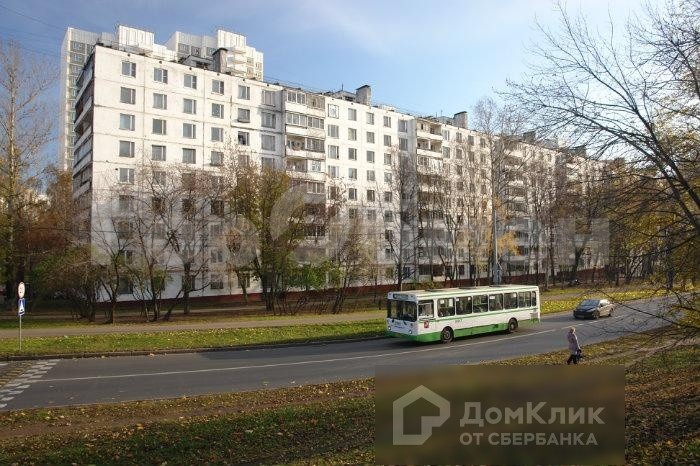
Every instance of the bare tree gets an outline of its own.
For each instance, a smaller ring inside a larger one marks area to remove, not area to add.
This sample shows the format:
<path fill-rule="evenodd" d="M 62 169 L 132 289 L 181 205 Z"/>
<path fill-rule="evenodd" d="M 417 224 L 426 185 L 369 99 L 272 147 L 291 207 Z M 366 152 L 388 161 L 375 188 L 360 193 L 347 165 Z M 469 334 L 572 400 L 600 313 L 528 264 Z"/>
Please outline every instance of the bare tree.
<path fill-rule="evenodd" d="M 13 295 L 15 283 L 24 279 L 23 263 L 18 255 L 18 242 L 22 233 L 22 217 L 35 201 L 35 196 L 30 195 L 29 191 L 38 189 L 39 185 L 38 175 L 39 157 L 43 149 L 52 137 L 53 118 L 47 99 L 47 93 L 55 79 L 55 75 L 44 61 L 21 49 L 17 44 L 0 42 L 0 224 L 0 231 L 3 237 L 2 258 L 2 271 L 8 297 Z"/>
<path fill-rule="evenodd" d="M 501 282 L 502 276 L 501 260 L 503 255 L 499 253 L 498 248 L 499 238 L 505 234 L 505 225 L 509 218 L 499 218 L 499 210 L 505 210 L 508 216 L 508 190 L 511 185 L 520 181 L 527 163 L 528 153 L 522 150 L 522 137 L 525 127 L 525 118 L 518 108 L 509 104 L 500 105 L 492 99 L 487 97 L 477 102 L 472 113 L 472 119 L 475 129 L 480 132 L 479 141 L 479 149 L 487 155 L 490 166 L 484 177 L 488 179 L 491 192 L 491 246 L 492 282 L 497 284 Z"/>
<path fill-rule="evenodd" d="M 585 145 L 596 155 L 625 156 L 629 167 L 654 169 L 649 175 L 662 181 L 665 189 L 656 194 L 668 197 L 676 207 L 688 230 L 700 235 L 700 196 L 697 191 L 698 172 L 700 152 L 695 141 L 700 127 L 700 75 L 697 64 L 700 47 L 700 32 L 697 20 L 699 6 L 696 0 L 668 1 L 661 9 L 650 9 L 645 17 L 628 23 L 621 34 L 612 23 L 608 31 L 600 32 L 591 28 L 581 16 L 571 17 L 560 4 L 560 26 L 555 32 L 540 26 L 542 40 L 533 47 L 532 52 L 537 58 L 522 82 L 510 82 L 507 96 L 523 109 L 537 117 L 541 131 L 558 134 L 574 145 Z"/>

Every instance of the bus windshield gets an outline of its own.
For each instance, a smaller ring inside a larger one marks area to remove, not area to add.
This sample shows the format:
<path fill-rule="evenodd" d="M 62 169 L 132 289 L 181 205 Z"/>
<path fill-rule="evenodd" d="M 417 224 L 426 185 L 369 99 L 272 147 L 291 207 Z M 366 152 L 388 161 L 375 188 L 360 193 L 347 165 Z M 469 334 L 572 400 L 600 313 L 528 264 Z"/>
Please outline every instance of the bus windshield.
<path fill-rule="evenodd" d="M 415 302 L 396 300 L 387 300 L 387 317 L 398 320 L 411 321 L 416 321 L 417 315 L 417 307 Z"/>

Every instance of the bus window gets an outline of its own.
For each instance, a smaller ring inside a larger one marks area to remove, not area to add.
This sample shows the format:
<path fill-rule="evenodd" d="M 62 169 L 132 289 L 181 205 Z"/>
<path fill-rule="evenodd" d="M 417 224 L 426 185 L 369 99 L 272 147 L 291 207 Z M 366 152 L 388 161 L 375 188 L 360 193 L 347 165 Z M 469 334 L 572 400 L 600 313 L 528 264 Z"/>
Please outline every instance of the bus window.
<path fill-rule="evenodd" d="M 514 309 L 518 307 L 518 294 L 516 293 L 505 293 L 504 296 L 504 305 L 505 309 Z"/>
<path fill-rule="evenodd" d="M 518 292 L 518 297 L 519 307 L 530 307 L 531 305 L 530 292 L 520 292 L 519 294 Z"/>
<path fill-rule="evenodd" d="M 455 311 L 454 300 L 453 298 L 438 299 L 438 317 L 442 317 L 453 316 L 455 315 Z"/>
<path fill-rule="evenodd" d="M 532 306 L 536 306 L 537 304 L 537 293 L 536 291 L 532 291 L 531 294 L 532 298 L 532 302 L 531 304 Z"/>
<path fill-rule="evenodd" d="M 416 321 L 416 303 L 407 301 L 402 303 L 403 311 L 401 315 L 400 319 L 406 321 Z"/>
<path fill-rule="evenodd" d="M 473 297 L 473 312 L 477 313 L 478 312 L 488 312 L 488 295 L 477 295 Z"/>
<path fill-rule="evenodd" d="M 494 295 L 489 295 L 489 311 L 498 311 L 503 310 L 503 295 L 501 294 L 492 294 Z"/>
<path fill-rule="evenodd" d="M 434 316 L 433 306 L 433 302 L 431 301 L 421 301 L 419 304 L 419 311 L 418 316 L 421 317 L 428 317 L 433 318 Z"/>
<path fill-rule="evenodd" d="M 472 296 L 467 296 L 465 297 L 460 297 L 456 298 L 456 310 L 458 315 L 471 314 L 472 312 Z"/>

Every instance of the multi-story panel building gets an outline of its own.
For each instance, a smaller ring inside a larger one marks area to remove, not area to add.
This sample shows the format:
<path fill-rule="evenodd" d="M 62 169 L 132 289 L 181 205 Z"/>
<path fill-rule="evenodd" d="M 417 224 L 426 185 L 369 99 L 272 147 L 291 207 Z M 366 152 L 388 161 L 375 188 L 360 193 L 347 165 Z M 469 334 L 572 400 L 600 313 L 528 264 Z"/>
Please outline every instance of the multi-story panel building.
<path fill-rule="evenodd" d="M 68 28 L 62 42 L 60 79 L 61 87 L 61 103 L 59 145 L 59 163 L 64 169 L 71 170 L 73 165 L 74 144 L 76 137 L 73 131 L 75 116 L 74 111 L 78 89 L 76 81 L 95 44 L 100 44 L 167 61 L 187 61 L 204 65 L 211 65 L 214 52 L 220 48 L 226 48 L 229 53 L 227 57 L 229 73 L 233 75 L 261 81 L 263 77 L 263 53 L 247 45 L 245 36 L 220 29 L 216 30 L 215 36 L 198 36 L 176 31 L 164 45 L 156 44 L 154 33 L 118 24 L 115 33 L 98 33 Z"/>
<path fill-rule="evenodd" d="M 544 269 L 545 258 L 536 254 L 545 238 L 539 226 L 537 206 L 541 196 L 549 195 L 560 157 L 557 147 L 535 142 L 533 135 L 526 133 L 496 166 L 485 134 L 469 129 L 466 112 L 439 118 L 415 116 L 389 106 L 372 104 L 371 87 L 362 86 L 353 93 L 345 91 L 321 93 L 263 82 L 262 54 L 247 46 L 243 36 L 219 30 L 215 38 L 176 32 L 163 47 L 154 43 L 153 33 L 120 26 L 115 37 L 69 30 L 64 48 L 84 50 L 84 57 L 72 57 L 65 88 L 75 116 L 66 114 L 65 153 L 71 135 L 74 196 L 84 208 L 83 231 L 90 232 L 85 239 L 105 249 L 109 242 L 119 244 L 122 236 L 119 215 L 105 223 L 105 215 L 128 211 L 139 186 L 139 171 L 146 167 L 168 176 L 185 176 L 188 171 L 202 170 L 217 179 L 227 154 L 262 165 L 285 169 L 296 185 L 306 187 L 307 202 L 327 205 L 342 197 L 341 222 L 360 222 L 368 244 L 376 250 L 376 284 L 402 281 L 461 280 L 487 277 L 491 242 L 491 211 L 494 199 L 498 197 L 500 233 L 513 232 L 518 249 L 500 257 L 509 273 L 529 273 Z M 202 246 L 201 274 L 192 278 L 197 296 L 242 292 L 240 280 L 220 270 L 225 259 L 218 245 L 210 241 Z M 175 296 L 186 279 L 183 258 L 171 251 L 163 260 L 171 277 L 163 296 Z M 317 247 L 328 248 L 328 231 L 310 224 L 306 234 Z M 495 170 L 508 169 L 507 182 L 494 191 L 493 176 Z M 217 229 L 218 201 L 209 199 L 211 232 Z M 181 233 L 156 224 L 160 238 Z M 120 244 L 124 257 L 136 257 L 132 246 Z M 133 289 L 124 286 L 120 299 L 134 299 Z M 258 286 L 245 280 L 245 289 L 257 292 Z"/>

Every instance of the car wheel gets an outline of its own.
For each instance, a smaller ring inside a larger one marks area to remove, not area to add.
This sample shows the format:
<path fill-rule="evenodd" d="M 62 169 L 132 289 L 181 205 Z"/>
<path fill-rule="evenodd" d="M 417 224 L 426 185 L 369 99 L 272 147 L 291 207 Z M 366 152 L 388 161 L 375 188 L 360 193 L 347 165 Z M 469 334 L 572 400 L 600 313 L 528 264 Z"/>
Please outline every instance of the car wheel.
<path fill-rule="evenodd" d="M 445 327 L 442 331 L 440 337 L 440 341 L 443 343 L 448 343 L 452 341 L 454 336 L 452 329 L 449 327 Z"/>
<path fill-rule="evenodd" d="M 612 317 L 613 315 L 613 308 L 610 308 L 608 315 L 608 317 Z"/>
<path fill-rule="evenodd" d="M 594 320 L 595 319 L 599 319 L 600 315 L 600 312 L 596 310 L 593 315 Z"/>
<path fill-rule="evenodd" d="M 511 318 L 508 323 L 508 325 L 507 329 L 508 333 L 512 333 L 516 331 L 518 327 L 518 323 L 516 319 L 515 318 Z"/>

